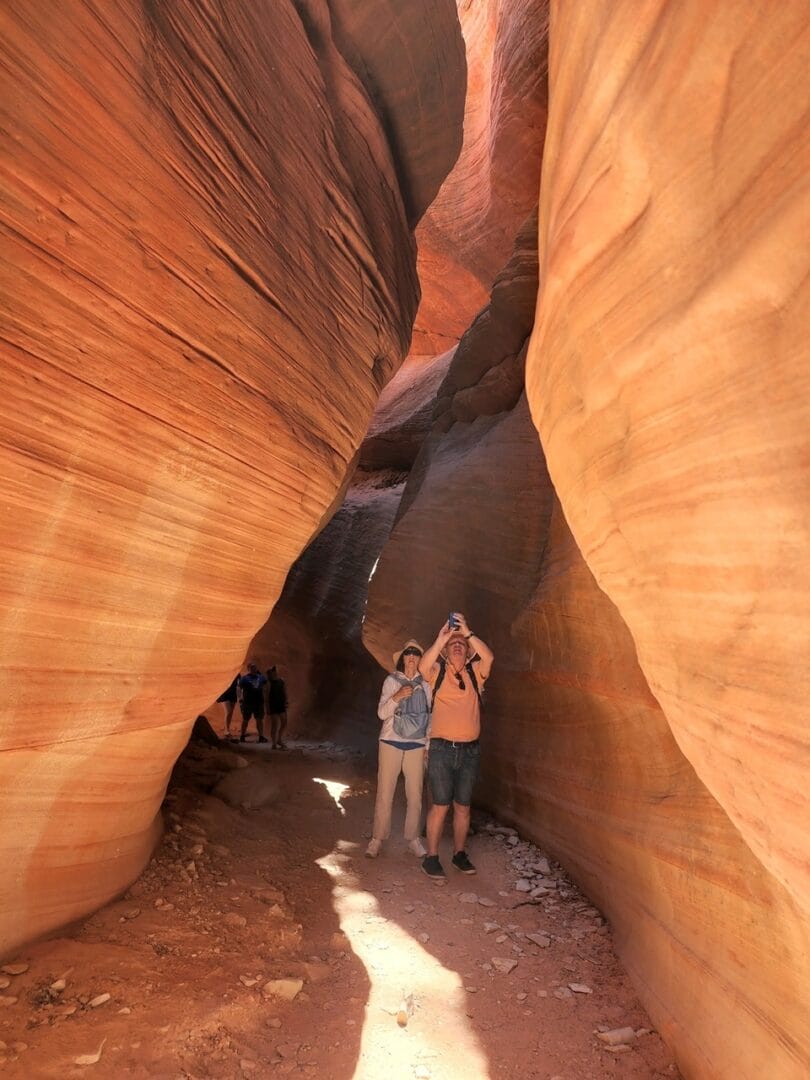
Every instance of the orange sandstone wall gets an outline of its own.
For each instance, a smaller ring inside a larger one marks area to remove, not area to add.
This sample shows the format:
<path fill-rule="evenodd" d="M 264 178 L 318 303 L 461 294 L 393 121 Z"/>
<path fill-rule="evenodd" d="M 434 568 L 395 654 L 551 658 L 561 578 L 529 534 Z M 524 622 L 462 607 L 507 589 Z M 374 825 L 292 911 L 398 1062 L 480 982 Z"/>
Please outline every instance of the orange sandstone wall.
<path fill-rule="evenodd" d="M 20 0 L 0 13 L 0 126 L 3 130 L 0 289 L 4 297 L 0 410 L 0 821 L 0 953 L 105 901 L 136 875 L 149 853 L 166 778 L 194 715 L 225 685 L 280 591 L 288 569 L 338 497 L 380 391 L 408 349 L 418 294 L 411 226 L 458 154 L 464 95 L 463 45 L 451 0 L 421 4 L 418 40 L 397 34 L 395 56 L 369 58 L 387 67 L 385 87 L 357 77 L 364 43 L 333 36 L 328 5 L 280 0 L 150 3 L 44 5 Z M 391 116 L 410 136 L 390 149 Z M 430 146 L 430 169 L 412 149 Z M 389 4 L 369 4 L 384 20 Z"/>
<path fill-rule="evenodd" d="M 608 915 L 620 954 L 661 1032 L 675 1051 L 686 1077 L 800 1080 L 810 1067 L 810 1048 L 805 1021 L 809 976 L 807 915 L 782 883 L 762 864 L 676 740 L 668 719 L 644 678 L 631 632 L 582 559 L 553 488 L 522 389 L 522 363 L 532 325 L 536 279 L 532 277 L 531 245 L 522 234 L 515 256 L 496 281 L 491 304 L 461 340 L 437 399 L 436 420 L 411 471 L 397 518 L 369 589 L 363 640 L 381 663 L 405 634 L 430 639 L 449 609 L 460 608 L 497 653 L 486 697 L 481 802 L 553 853 Z M 419 567 L 418 588 L 408 583 L 407 572 Z"/>
<path fill-rule="evenodd" d="M 704 5 L 557 3 L 553 10 L 550 75 L 553 101 L 542 179 L 540 235 L 542 287 L 527 368 L 527 391 L 557 492 L 583 556 L 627 623 L 643 670 L 681 749 L 762 867 L 810 913 L 808 742 L 810 583 L 807 554 L 810 537 L 810 368 L 807 362 L 810 204 L 807 179 L 810 166 L 806 65 L 810 28 L 807 4 L 789 1 L 775 6 L 728 2 L 707 19 Z"/>
<path fill-rule="evenodd" d="M 487 305 L 494 278 L 512 253 L 516 233 L 530 212 L 536 207 L 548 104 L 547 81 L 549 0 L 456 0 L 466 48 L 468 73 L 463 146 L 456 164 L 416 231 L 419 250 L 418 266 L 422 295 L 412 346 L 413 359 L 440 355 L 454 346 L 479 311 Z"/>

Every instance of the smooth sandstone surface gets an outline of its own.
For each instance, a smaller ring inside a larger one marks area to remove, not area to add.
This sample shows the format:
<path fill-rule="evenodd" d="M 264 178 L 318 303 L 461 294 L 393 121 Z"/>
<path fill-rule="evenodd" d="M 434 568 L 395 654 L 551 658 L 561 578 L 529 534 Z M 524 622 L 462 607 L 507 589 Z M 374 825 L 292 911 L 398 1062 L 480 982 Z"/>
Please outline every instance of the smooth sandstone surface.
<path fill-rule="evenodd" d="M 418 268 L 422 294 L 411 350 L 414 360 L 445 353 L 455 345 L 477 313 L 487 306 L 494 278 L 511 254 L 516 233 L 537 202 L 542 151 L 548 107 L 547 82 L 549 0 L 478 0 L 474 3 L 458 0 L 458 11 L 467 52 L 468 79 L 463 144 L 458 160 L 417 229 Z"/>
<path fill-rule="evenodd" d="M 0 631 L 3 713 L 0 728 L 0 953 L 111 898 L 133 878 L 149 854 L 165 780 L 196 713 L 226 685 L 282 588 L 287 570 L 337 501 L 379 393 L 407 351 L 418 298 L 414 248 L 401 181 L 410 193 L 435 189 L 460 140 L 464 77 L 460 46 L 444 33 L 455 17 L 450 0 L 423 10 L 419 42 L 399 40 L 388 86 L 410 89 L 385 106 L 409 134 L 393 154 L 381 109 L 386 87 L 373 99 L 331 36 L 329 8 L 280 0 L 252 4 L 126 3 L 104 8 L 78 1 L 67 6 L 15 3 L 0 15 L 3 202 L 0 212 L 0 289 L 9 300 L 3 315 L 0 414 Z M 435 146 L 447 140 L 443 158 L 413 159 L 408 146 Z"/>
<path fill-rule="evenodd" d="M 810 935 L 805 914 L 790 893 L 757 858 L 681 749 L 641 670 L 632 636 L 612 601 L 601 591 L 576 546 L 548 474 L 521 386 L 522 364 L 534 314 L 531 250 L 524 230 L 515 255 L 494 286 L 492 303 L 462 339 L 439 394 L 434 425 L 413 467 L 393 529 L 369 588 L 363 640 L 382 663 L 404 635 L 431 639 L 447 610 L 461 609 L 497 654 L 484 709 L 481 802 L 555 855 L 610 918 L 619 952 L 659 1029 L 675 1051 L 686 1077 L 800 1078 L 810 1066 L 810 1047 L 804 1021 L 810 973 Z M 415 590 L 406 575 L 417 566 L 421 585 Z"/>
<path fill-rule="evenodd" d="M 632 633 L 642 669 L 683 752 L 764 868 L 810 913 L 808 738 L 810 594 L 810 454 L 810 368 L 807 361 L 810 131 L 806 88 L 807 6 L 790 1 L 771 8 L 729 2 L 707 23 L 702 6 L 688 3 L 677 15 L 665 4 L 556 4 L 552 16 L 551 109 L 541 189 L 541 292 L 527 368 L 527 390 L 554 484 L 580 550 Z"/>

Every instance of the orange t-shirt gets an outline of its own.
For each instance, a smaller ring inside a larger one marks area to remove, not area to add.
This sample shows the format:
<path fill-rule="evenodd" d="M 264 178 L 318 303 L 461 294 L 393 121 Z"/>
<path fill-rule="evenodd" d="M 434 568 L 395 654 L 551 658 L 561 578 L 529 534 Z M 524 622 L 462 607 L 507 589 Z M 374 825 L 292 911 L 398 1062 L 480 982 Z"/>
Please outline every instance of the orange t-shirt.
<path fill-rule="evenodd" d="M 451 665 L 447 662 L 445 675 L 437 694 L 433 700 L 433 708 L 430 727 L 430 737 L 464 742 L 473 741 L 480 737 L 480 706 L 478 696 L 471 682 L 468 671 L 464 667 L 458 674 L 465 687 L 462 689 Z M 479 690 L 484 686 L 478 661 L 473 663 Z M 435 684 L 440 668 L 437 664 L 431 673 L 430 682 L 432 688 Z"/>

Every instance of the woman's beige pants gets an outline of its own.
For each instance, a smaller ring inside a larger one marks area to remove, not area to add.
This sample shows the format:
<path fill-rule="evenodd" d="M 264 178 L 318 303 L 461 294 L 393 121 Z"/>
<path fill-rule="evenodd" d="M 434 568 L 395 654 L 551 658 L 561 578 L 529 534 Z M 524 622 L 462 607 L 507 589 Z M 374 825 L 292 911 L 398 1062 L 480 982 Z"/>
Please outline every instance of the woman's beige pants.
<path fill-rule="evenodd" d="M 380 740 L 379 747 L 377 791 L 373 829 L 373 838 L 385 841 L 390 835 L 392 806 L 400 773 L 404 774 L 407 807 L 404 834 L 405 840 L 410 841 L 418 837 L 421 812 L 425 749 L 421 748 L 403 751 Z"/>

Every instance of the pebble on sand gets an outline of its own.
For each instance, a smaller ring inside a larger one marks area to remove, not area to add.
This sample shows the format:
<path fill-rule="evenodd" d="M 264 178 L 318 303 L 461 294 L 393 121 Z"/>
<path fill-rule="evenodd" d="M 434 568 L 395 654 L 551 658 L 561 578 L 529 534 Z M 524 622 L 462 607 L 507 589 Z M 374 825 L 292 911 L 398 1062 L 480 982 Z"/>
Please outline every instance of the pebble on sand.
<path fill-rule="evenodd" d="M 597 1038 L 609 1046 L 626 1045 L 633 1042 L 636 1037 L 634 1029 L 630 1027 L 624 1027 L 603 1032 L 596 1032 Z"/>
<path fill-rule="evenodd" d="M 291 1001 L 295 999 L 301 991 L 303 987 L 303 980 L 290 978 L 288 979 L 282 979 L 270 980 L 264 984 L 262 990 L 265 995 L 277 997 Z"/>
<path fill-rule="evenodd" d="M 501 974 L 509 975 L 518 965 L 518 960 L 495 957 L 491 958 L 492 967 Z"/>

